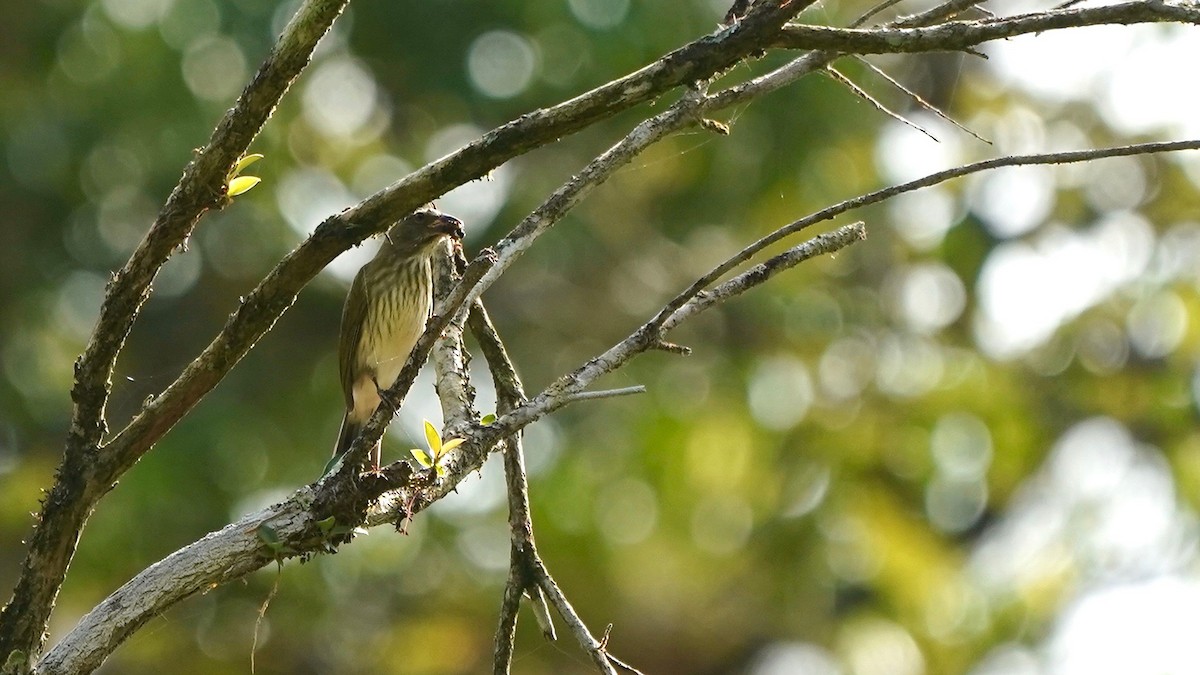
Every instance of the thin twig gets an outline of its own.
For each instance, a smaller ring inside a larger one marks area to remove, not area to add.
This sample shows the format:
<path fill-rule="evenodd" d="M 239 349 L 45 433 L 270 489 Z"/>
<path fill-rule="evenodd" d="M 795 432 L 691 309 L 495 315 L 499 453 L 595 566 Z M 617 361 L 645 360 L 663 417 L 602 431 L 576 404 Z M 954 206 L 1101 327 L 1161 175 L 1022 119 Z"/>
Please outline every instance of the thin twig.
<path fill-rule="evenodd" d="M 769 280 L 779 273 L 816 256 L 833 253 L 866 238 L 865 224 L 860 221 L 817 236 L 768 259 L 708 291 L 702 291 L 665 319 L 662 324 L 662 330 L 669 331 L 691 315 L 748 290 Z"/>
<path fill-rule="evenodd" d="M 636 385 L 627 387 L 614 389 L 593 391 L 584 391 L 573 394 L 569 397 L 570 402 L 574 402 L 641 394 L 646 392 L 646 387 L 643 385 Z"/>
<path fill-rule="evenodd" d="M 936 142 L 941 141 L 929 131 L 909 120 L 902 115 L 893 111 L 857 85 L 848 77 L 839 72 L 833 66 L 829 65 L 824 70 L 830 77 L 847 88 L 858 97 L 864 100 L 881 112 L 890 117 L 923 134 Z"/>
<path fill-rule="evenodd" d="M 984 138 L 956 120 L 928 101 L 911 89 L 892 77 L 885 71 L 862 57 L 856 55 L 855 59 L 876 74 L 911 98 L 922 108 L 930 112 L 971 136 L 991 146 L 992 142 Z"/>
<path fill-rule="evenodd" d="M 503 598 L 495 641 L 494 668 L 496 673 L 507 673 L 511 663 L 519 600 L 522 594 L 529 596 L 531 608 L 545 637 L 550 640 L 556 640 L 554 624 L 549 614 L 544 594 L 534 582 L 531 570 L 537 556 L 528 491 L 528 483 L 520 434 L 516 433 L 505 440 L 504 461 L 509 510 L 510 550 L 510 569 Z M 498 412 L 507 413 L 525 400 L 524 389 L 516 369 L 483 304 L 477 301 L 470 312 L 470 325 L 491 372 L 497 394 Z"/>
<path fill-rule="evenodd" d="M 882 0 L 881 2 L 869 9 L 848 25 L 851 28 L 856 28 L 866 23 L 871 18 L 903 1 L 904 0 Z"/>
<path fill-rule="evenodd" d="M 830 220 L 851 210 L 883 201 L 902 193 L 909 192 L 973 173 L 997 168 L 1027 165 L 1073 163 L 1110 157 L 1158 153 L 1200 149 L 1200 140 L 1147 143 L 1080 151 L 1009 156 L 982 161 L 941 171 L 904 183 L 857 196 L 808 215 L 761 238 L 726 260 L 698 279 L 663 308 L 651 323 L 661 326 L 669 316 L 716 280 L 767 247 L 814 224 Z"/>
<path fill-rule="evenodd" d="M 729 87 L 705 99 L 697 114 L 702 114 L 735 106 L 784 87 L 813 72 L 820 70 L 842 55 L 833 49 L 816 49 L 774 70 L 743 83 Z M 887 24 L 880 30 L 911 28 L 930 25 L 954 15 L 973 4 L 977 0 L 948 0 L 946 2 L 914 15 L 899 18 Z M 794 26 L 789 24 L 784 30 L 791 30 Z"/>
<path fill-rule="evenodd" d="M 612 657 L 608 654 L 606 640 L 596 640 L 539 558 L 535 558 L 533 572 L 536 581 L 558 613 L 562 616 L 568 628 L 583 648 L 587 652 L 598 669 L 607 675 L 617 675 Z M 623 663 L 622 667 L 633 672 L 637 671 Z"/>

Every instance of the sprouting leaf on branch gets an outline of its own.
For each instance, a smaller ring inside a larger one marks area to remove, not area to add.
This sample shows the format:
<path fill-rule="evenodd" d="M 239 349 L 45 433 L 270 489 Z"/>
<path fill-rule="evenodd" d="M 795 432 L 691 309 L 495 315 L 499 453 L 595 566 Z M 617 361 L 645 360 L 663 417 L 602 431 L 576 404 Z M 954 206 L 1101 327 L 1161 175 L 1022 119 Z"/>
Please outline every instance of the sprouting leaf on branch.
<path fill-rule="evenodd" d="M 227 189 L 226 193 L 228 197 L 235 197 L 248 191 L 261 182 L 261 178 L 254 176 L 241 176 L 241 171 L 265 156 L 254 152 L 239 159 L 227 177 Z"/>
<path fill-rule="evenodd" d="M 445 477 L 447 470 L 444 461 L 447 457 L 449 452 L 463 443 L 465 439 L 457 438 L 443 441 L 436 427 L 429 420 L 424 420 L 424 432 L 429 448 L 429 452 L 416 448 L 409 450 L 412 455 L 422 467 L 434 469 L 438 477 Z"/>
<path fill-rule="evenodd" d="M 237 196 L 246 192 L 258 184 L 262 180 L 258 177 L 252 176 L 241 176 L 230 181 L 227 193 L 229 197 Z"/>

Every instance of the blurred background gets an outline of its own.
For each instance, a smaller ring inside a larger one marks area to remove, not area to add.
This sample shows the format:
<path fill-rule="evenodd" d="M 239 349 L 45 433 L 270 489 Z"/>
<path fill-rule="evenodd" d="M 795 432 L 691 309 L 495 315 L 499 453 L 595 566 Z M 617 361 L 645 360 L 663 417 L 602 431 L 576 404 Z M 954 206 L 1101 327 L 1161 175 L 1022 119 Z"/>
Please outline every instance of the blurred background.
<path fill-rule="evenodd" d="M 850 675 L 1200 673 L 1193 631 L 1200 622 L 1196 505 L 1200 490 L 1200 153 L 991 172 L 904 196 L 861 212 L 870 238 L 837 256 L 815 260 L 679 329 L 672 338 L 695 349 L 690 358 L 648 353 L 604 385 L 646 384 L 648 395 L 576 405 L 527 430 L 533 508 L 541 554 L 583 617 L 598 634 L 612 622 L 611 651 L 649 673 Z M 985 46 L 988 60 L 949 54 L 868 59 L 994 143 L 989 146 L 923 112 L 858 61 L 842 59 L 839 70 L 937 136 L 935 141 L 886 117 L 820 75 L 727 114 L 732 136 L 690 133 L 667 139 L 614 177 L 537 244 L 485 297 L 531 392 L 623 337 L 696 276 L 756 237 L 832 202 L 955 164 L 998 155 L 1200 136 L 1200 89 L 1184 86 L 1200 56 L 1197 30 L 1149 25 L 1042 34 Z M 50 486 L 68 421 L 72 363 L 91 331 L 108 275 L 128 257 L 189 158 L 263 57 L 295 4 L 247 0 L 39 0 L 7 6 L 0 58 L 0 520 L 0 593 L 8 598 L 43 487 Z M 353 3 L 254 146 L 263 184 L 205 220 L 163 272 L 119 362 L 109 422 L 119 429 L 144 398 L 163 389 L 217 331 L 242 295 L 323 218 L 517 115 L 599 86 L 714 28 L 729 1 L 538 0 L 500 3 L 431 0 Z M 248 673 L 257 610 L 276 581 L 281 585 L 259 629 L 256 673 L 485 673 L 508 556 L 501 466 L 495 462 L 399 535 L 382 528 L 331 555 L 264 571 L 176 606 L 119 648 L 102 672 Z M 228 378 L 120 482 L 91 518 L 53 618 L 51 643 L 91 607 L 147 564 L 318 477 L 342 416 L 334 353 L 341 303 L 355 269 L 373 253 L 366 245 L 333 263 Z M 469 253 L 494 242 L 585 162 L 670 101 L 661 100 L 520 158 L 438 202 L 467 222 Z M 548 645 L 523 615 L 514 673 L 587 673 L 592 667 L 568 636 Z M 417 443 L 421 418 L 441 419 L 427 372 L 385 442 L 385 457 L 398 458 Z M 842 0 L 808 9 L 805 21 L 844 26 L 873 2 Z M 778 53 L 737 67 L 728 82 L 758 74 L 787 57 Z M 489 412 L 489 381 L 480 371 L 481 409 Z M 996 9 L 1007 13 L 1050 6 L 1017 2 Z"/>

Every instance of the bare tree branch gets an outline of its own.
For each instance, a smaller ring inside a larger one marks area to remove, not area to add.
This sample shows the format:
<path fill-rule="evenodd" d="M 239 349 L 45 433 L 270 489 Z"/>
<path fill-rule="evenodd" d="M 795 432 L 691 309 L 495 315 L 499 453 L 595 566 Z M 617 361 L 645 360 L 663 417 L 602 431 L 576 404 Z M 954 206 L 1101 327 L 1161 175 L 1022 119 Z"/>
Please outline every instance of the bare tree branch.
<path fill-rule="evenodd" d="M 857 61 L 913 100 L 923 109 L 930 112 L 964 132 L 980 141 L 991 145 L 992 142 L 984 138 L 956 120 L 946 113 L 891 76 L 885 71 L 862 57 L 855 57 Z"/>
<path fill-rule="evenodd" d="M 877 110 L 889 117 L 923 134 L 935 142 L 940 141 L 932 133 L 889 108 L 856 84 L 849 78 L 831 66 L 826 66 L 825 71 L 833 80 L 843 85 L 855 95 L 869 104 Z"/>
<path fill-rule="evenodd" d="M 636 385 L 632 386 L 606 390 L 586 391 L 580 392 L 571 396 L 571 402 L 575 402 L 589 400 L 596 400 L 606 398 L 620 397 L 645 393 L 647 388 L 643 385 Z"/>
<path fill-rule="evenodd" d="M 701 291 L 664 319 L 661 326 L 664 331 L 670 330 L 689 317 L 731 297 L 742 293 L 769 280 L 779 273 L 816 256 L 835 252 L 867 237 L 864 223 L 858 222 L 843 226 L 831 232 L 817 236 L 797 246 L 791 248 L 753 267 L 708 291 Z"/>
<path fill-rule="evenodd" d="M 860 29 L 850 29 L 792 24 L 785 26 L 772 46 L 791 49 L 822 50 L 850 54 L 870 54 L 967 50 L 982 43 L 1027 34 L 1059 29 L 1108 24 L 1126 25 L 1139 23 L 1168 22 L 1200 24 L 1200 7 L 1186 3 L 1173 4 L 1160 0 L 1136 0 L 1107 6 L 1032 13 L 1017 16 L 973 21 L 952 21 L 929 27 Z"/>

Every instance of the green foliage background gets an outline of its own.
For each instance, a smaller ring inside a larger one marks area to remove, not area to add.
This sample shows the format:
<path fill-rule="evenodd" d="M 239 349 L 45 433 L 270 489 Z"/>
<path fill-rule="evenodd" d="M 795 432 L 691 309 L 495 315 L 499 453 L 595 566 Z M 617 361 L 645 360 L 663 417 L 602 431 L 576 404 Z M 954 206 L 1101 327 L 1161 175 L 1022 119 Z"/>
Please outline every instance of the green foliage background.
<path fill-rule="evenodd" d="M 1013 504 L 1046 484 L 1045 461 L 1065 431 L 1097 418 L 1111 440 L 1125 430 L 1170 480 L 1155 492 L 1188 524 L 1200 480 L 1197 186 L 1176 160 L 1131 159 L 1149 187 L 1122 210 L 1150 222 L 1155 264 L 1093 301 L 1034 350 L 1002 361 L 979 350 L 980 276 L 991 255 L 1008 241 L 1042 242 L 1048 227 L 1085 234 L 1110 215 L 1094 197 L 1102 171 L 1046 172 L 1057 185 L 1043 227 L 1005 238 L 988 229 L 968 180 L 939 191 L 953 227 L 922 246 L 905 237 L 893 207 L 866 209 L 869 240 L 835 257 L 811 262 L 678 331 L 693 356 L 645 355 L 609 384 L 647 384 L 647 396 L 576 405 L 529 431 L 533 510 L 542 554 L 584 619 L 598 632 L 612 622 L 612 651 L 650 673 L 962 673 L 1000 652 L 1038 655 L 1071 601 L 1088 585 L 1121 577 L 1129 568 L 1087 555 L 1075 544 L 1104 517 L 1073 512 L 1057 562 L 1009 578 L 988 567 L 984 546 L 1012 525 Z M 87 339 L 108 274 L 125 260 L 188 159 L 266 52 L 290 7 L 256 0 L 43 1 L 8 6 L 0 67 L 0 562 L 0 588 L 11 588 L 41 492 L 52 480 L 69 414 L 71 365 Z M 162 389 L 212 336 L 243 294 L 322 217 L 498 124 L 612 79 L 715 27 L 722 4 L 544 0 L 502 3 L 432 1 L 353 4 L 252 150 L 267 156 L 249 171 L 265 181 L 223 212 L 210 215 L 160 277 L 118 368 L 110 423 L 118 428 L 143 398 Z M 486 298 L 531 391 L 618 340 L 694 277 L 747 242 L 819 207 L 886 184 L 886 139 L 898 126 L 826 78 L 815 77 L 730 114 L 731 138 L 695 132 L 669 139 L 617 175 L 529 252 Z M 462 673 L 486 671 L 507 558 L 500 465 L 490 463 L 480 479 L 412 524 L 407 536 L 377 530 L 336 554 L 258 574 L 186 602 L 150 624 L 109 659 L 105 673 L 247 673 L 257 609 L 275 582 L 281 585 L 260 628 L 258 673 Z M 350 265 L 319 277 L 253 353 L 104 500 L 86 529 L 53 620 L 54 636 L 139 569 L 229 521 L 318 477 L 341 416 L 333 349 Z M 1069 120 L 1083 145 L 1123 141 L 1088 102 L 1047 105 L 999 81 L 983 62 L 943 55 L 872 60 L 989 137 L 1015 116 L 1033 116 L 1038 130 Z M 659 101 L 518 159 L 483 187 L 497 204 L 448 200 L 480 209 L 467 222 L 471 252 L 497 239 L 591 157 L 668 101 Z M 485 96 L 470 75 L 469 56 L 480 35 L 499 30 L 522 36 L 536 63 L 528 85 L 507 99 Z M 917 268 L 953 272 L 966 303 L 933 328 L 915 321 L 897 291 Z M 1140 354 L 1128 328 L 1141 300 L 1163 294 L 1184 311 L 1184 329 L 1162 353 Z M 522 621 L 516 673 L 590 672 L 568 636 L 550 646 Z M 363 123 L 340 135 L 316 118 L 350 73 L 374 79 Z M 417 419 L 437 415 L 427 379 L 384 450 L 398 458 L 420 438 Z M 946 463 L 933 449 L 963 445 L 981 466 L 942 502 Z M 842 69 L 897 109 L 909 102 L 849 60 Z M 834 3 L 806 13 L 808 21 L 844 24 L 866 5 Z M 1195 569 L 1195 559 L 1165 546 L 1142 549 L 1165 569 Z M 939 132 L 971 159 L 997 152 L 952 129 Z M 733 81 L 766 71 L 780 56 L 737 67 Z M 1176 253 L 1176 275 L 1158 262 Z"/>

